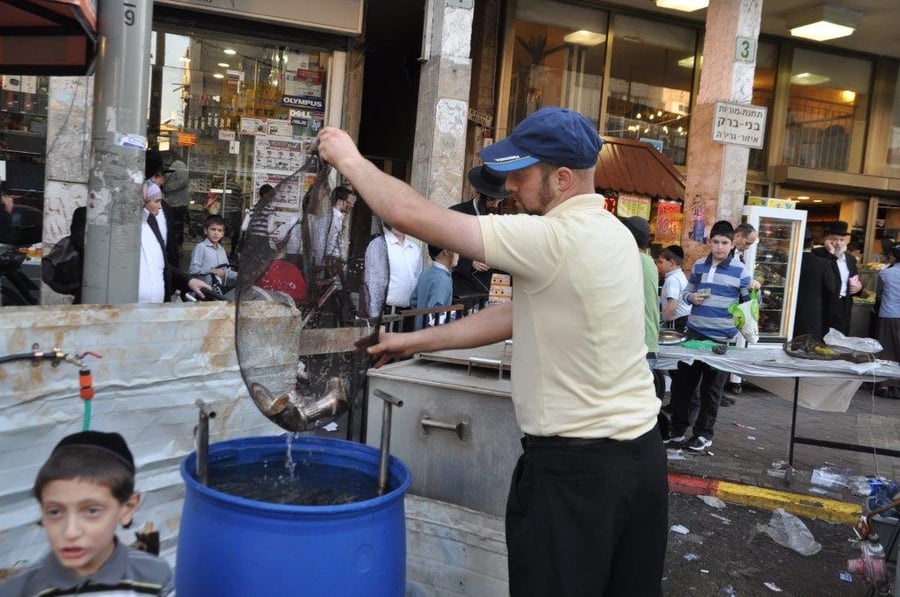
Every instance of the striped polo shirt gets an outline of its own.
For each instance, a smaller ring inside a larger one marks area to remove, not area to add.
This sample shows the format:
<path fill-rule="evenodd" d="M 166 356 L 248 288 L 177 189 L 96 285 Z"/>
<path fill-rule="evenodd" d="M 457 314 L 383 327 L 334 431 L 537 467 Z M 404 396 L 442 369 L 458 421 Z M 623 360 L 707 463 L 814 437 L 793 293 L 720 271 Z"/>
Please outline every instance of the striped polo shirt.
<path fill-rule="evenodd" d="M 713 264 L 711 254 L 704 259 L 695 263 L 682 296 L 683 300 L 688 301 L 688 295 L 702 289 L 708 288 L 711 294 L 701 304 L 693 304 L 687 327 L 692 330 L 710 339 L 722 342 L 730 341 L 738 332 L 728 308 L 732 304 L 749 301 L 749 290 L 750 276 L 744 264 L 731 254 L 719 264 Z"/>

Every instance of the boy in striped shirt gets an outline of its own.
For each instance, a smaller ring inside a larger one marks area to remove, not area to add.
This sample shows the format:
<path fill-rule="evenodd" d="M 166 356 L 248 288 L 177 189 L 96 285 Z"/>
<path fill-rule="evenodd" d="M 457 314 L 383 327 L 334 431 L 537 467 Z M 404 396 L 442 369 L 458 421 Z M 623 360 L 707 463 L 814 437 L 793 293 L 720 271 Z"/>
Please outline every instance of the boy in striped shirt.
<path fill-rule="evenodd" d="M 682 296 L 685 301 L 693 305 L 687 324 L 687 339 L 712 340 L 723 345 L 729 343 L 738 333 L 728 306 L 749 300 L 750 275 L 742 262 L 732 255 L 734 229 L 728 221 L 719 221 L 713 225 L 709 238 L 710 254 L 695 263 Z M 699 384 L 700 410 L 693 427 L 693 435 L 685 446 L 692 451 L 702 452 L 711 446 L 716 417 L 728 373 L 717 370 L 698 359 L 691 364 L 679 362 L 677 376 L 673 376 L 670 405 L 672 413 L 670 436 L 666 444 L 680 444 L 685 442 L 685 433 L 688 428 L 691 397 Z"/>

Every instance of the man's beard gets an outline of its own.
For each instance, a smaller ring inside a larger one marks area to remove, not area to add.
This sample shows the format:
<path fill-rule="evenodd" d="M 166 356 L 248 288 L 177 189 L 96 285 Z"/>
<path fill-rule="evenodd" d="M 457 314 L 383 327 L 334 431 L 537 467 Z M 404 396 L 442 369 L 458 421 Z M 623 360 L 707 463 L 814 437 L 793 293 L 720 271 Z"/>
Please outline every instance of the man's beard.
<path fill-rule="evenodd" d="M 846 249 L 842 246 L 837 246 L 832 253 L 833 255 L 839 259 L 843 258 L 846 252 Z"/>

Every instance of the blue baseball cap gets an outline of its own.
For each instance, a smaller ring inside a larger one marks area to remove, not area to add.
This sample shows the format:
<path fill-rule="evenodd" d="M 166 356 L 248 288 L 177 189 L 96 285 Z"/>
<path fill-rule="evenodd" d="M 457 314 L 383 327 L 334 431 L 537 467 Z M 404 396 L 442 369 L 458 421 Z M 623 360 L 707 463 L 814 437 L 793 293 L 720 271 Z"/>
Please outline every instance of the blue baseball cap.
<path fill-rule="evenodd" d="M 515 171 L 542 162 L 555 166 L 582 169 L 590 168 L 596 164 L 602 141 L 594 125 L 579 113 L 557 107 L 545 107 L 531 114 L 518 125 L 508 137 L 483 149 L 480 153 L 482 160 L 489 169 L 501 172 Z"/>

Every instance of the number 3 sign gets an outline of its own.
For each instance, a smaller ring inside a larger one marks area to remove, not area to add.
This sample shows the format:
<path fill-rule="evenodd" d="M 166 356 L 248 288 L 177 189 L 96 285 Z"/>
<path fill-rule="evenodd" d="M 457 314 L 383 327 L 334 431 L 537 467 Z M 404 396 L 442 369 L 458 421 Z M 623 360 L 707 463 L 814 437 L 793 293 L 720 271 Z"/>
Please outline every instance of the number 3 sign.
<path fill-rule="evenodd" d="M 755 63 L 757 50 L 757 39 L 746 37 L 737 37 L 736 42 L 735 60 L 739 62 L 751 63 Z"/>

